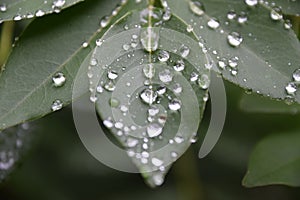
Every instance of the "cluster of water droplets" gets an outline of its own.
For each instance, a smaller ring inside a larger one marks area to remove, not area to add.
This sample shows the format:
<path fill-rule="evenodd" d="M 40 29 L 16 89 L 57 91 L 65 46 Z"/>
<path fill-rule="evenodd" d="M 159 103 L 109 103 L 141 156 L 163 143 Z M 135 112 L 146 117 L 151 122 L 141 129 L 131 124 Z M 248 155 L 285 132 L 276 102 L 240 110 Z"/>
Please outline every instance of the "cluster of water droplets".
<path fill-rule="evenodd" d="M 287 95 L 286 99 L 288 103 L 288 101 L 293 101 L 293 100 L 295 97 L 300 86 L 300 68 L 298 69 L 297 69 L 293 72 L 292 77 L 292 81 L 287 84 L 285 88 Z"/>
<path fill-rule="evenodd" d="M 12 170 L 16 164 L 16 163 L 19 159 L 21 155 L 28 147 L 27 143 L 31 142 L 30 141 L 30 136 L 29 132 L 31 129 L 30 125 L 26 123 L 21 125 L 1 131 L 0 132 L 0 144 L 1 142 L 0 149 L 0 181 L 1 181 L 6 178 L 6 177 Z"/>

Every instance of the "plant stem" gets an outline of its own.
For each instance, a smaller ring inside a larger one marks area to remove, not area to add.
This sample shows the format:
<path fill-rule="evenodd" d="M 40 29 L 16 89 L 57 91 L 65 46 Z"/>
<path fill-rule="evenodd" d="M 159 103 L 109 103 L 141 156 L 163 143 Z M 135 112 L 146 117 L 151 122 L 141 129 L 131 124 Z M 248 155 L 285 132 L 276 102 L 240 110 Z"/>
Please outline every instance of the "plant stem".
<path fill-rule="evenodd" d="M 14 28 L 14 22 L 10 21 L 6 22 L 5 21 L 2 27 L 1 38 L 0 39 L 0 69 L 1 69 L 7 58 L 10 52 L 12 45 L 12 40 Z"/>

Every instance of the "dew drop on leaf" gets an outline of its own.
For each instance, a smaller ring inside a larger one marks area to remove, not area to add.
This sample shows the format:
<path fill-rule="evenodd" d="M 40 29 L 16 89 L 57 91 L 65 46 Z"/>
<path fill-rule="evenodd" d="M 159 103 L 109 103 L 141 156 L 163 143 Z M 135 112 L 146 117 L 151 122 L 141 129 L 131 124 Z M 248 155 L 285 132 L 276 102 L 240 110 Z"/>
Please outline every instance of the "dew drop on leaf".
<path fill-rule="evenodd" d="M 156 123 L 153 123 L 147 126 L 147 133 L 150 138 L 156 137 L 160 135 L 163 131 L 163 128 L 161 127 L 162 126 Z"/>
<path fill-rule="evenodd" d="M 55 87 L 59 87 L 63 86 L 66 81 L 66 79 L 63 73 L 59 72 L 57 73 L 52 77 L 52 81 Z"/>
<path fill-rule="evenodd" d="M 162 71 L 159 73 L 159 79 L 164 83 L 168 83 L 172 81 L 173 80 L 173 76 L 171 72 L 169 71 L 171 70 L 166 69 Z"/>
<path fill-rule="evenodd" d="M 234 10 L 230 10 L 227 14 L 227 18 L 230 20 L 231 20 L 235 19 L 237 15 L 235 11 Z"/>
<path fill-rule="evenodd" d="M 295 82 L 300 83 L 300 69 L 296 69 L 298 70 L 295 70 L 293 74 L 293 78 Z"/>
<path fill-rule="evenodd" d="M 2 3 L 0 5 L 0 11 L 2 12 L 6 12 L 7 11 L 7 7 L 6 4 Z"/>
<path fill-rule="evenodd" d="M 154 68 L 153 64 L 150 63 L 150 64 L 145 65 L 143 68 L 143 72 L 145 76 L 146 77 L 150 79 L 152 79 L 155 75 L 155 66 Z"/>
<path fill-rule="evenodd" d="M 185 68 L 185 64 L 183 60 L 178 60 L 173 67 L 174 69 L 174 70 L 179 72 L 184 70 Z"/>
<path fill-rule="evenodd" d="M 275 21 L 281 20 L 283 18 L 283 14 L 281 8 L 277 6 L 274 6 L 271 11 L 270 14 L 271 19 Z"/>
<path fill-rule="evenodd" d="M 179 110 L 180 108 L 181 110 L 181 101 L 180 100 L 175 98 L 176 99 L 173 99 L 170 101 L 168 106 L 170 110 L 175 111 Z"/>
<path fill-rule="evenodd" d="M 207 89 L 209 87 L 210 83 L 210 79 L 208 75 L 204 74 L 202 74 L 198 80 L 198 83 L 201 89 Z"/>
<path fill-rule="evenodd" d="M 161 50 L 158 55 L 158 60 L 162 62 L 165 62 L 169 60 L 170 56 L 170 55 L 167 51 L 163 50 Z"/>
<path fill-rule="evenodd" d="M 257 5 L 258 4 L 258 0 L 245 0 L 245 2 L 248 6 L 252 7 Z"/>
<path fill-rule="evenodd" d="M 228 42 L 231 46 L 236 47 L 240 46 L 241 42 L 242 44 L 243 38 L 239 33 L 235 32 L 231 32 L 227 37 Z"/>
<path fill-rule="evenodd" d="M 202 16 L 204 13 L 204 7 L 203 3 L 197 0 L 191 1 L 193 0 L 190 0 L 189 3 L 189 7 L 191 11 L 195 14 L 199 16 Z"/>
<path fill-rule="evenodd" d="M 181 56 L 181 57 L 185 58 L 189 55 L 190 51 L 190 48 L 185 45 L 182 45 L 179 50 L 179 52 Z"/>
<path fill-rule="evenodd" d="M 287 93 L 287 94 L 291 95 L 295 95 L 295 94 L 297 90 L 297 85 L 295 83 L 291 82 L 292 83 L 288 83 L 288 84 L 285 88 L 285 89 Z"/>
<path fill-rule="evenodd" d="M 151 105 L 156 101 L 158 96 L 156 91 L 153 91 L 153 89 L 148 88 L 144 90 L 143 90 L 140 95 L 140 97 L 144 103 Z"/>
<path fill-rule="evenodd" d="M 57 111 L 61 109 L 62 109 L 63 105 L 63 104 L 61 100 L 56 100 L 52 103 L 51 108 L 52 111 Z"/>
<path fill-rule="evenodd" d="M 208 27 L 212 29 L 217 29 L 220 25 L 220 23 L 217 19 L 211 18 L 207 23 Z"/>

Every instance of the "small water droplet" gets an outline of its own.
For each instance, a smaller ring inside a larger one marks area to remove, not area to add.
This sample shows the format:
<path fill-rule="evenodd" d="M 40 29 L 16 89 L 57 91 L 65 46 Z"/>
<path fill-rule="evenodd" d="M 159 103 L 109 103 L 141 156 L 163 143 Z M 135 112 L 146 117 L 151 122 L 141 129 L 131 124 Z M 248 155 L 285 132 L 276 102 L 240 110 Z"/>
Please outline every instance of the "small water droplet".
<path fill-rule="evenodd" d="M 215 18 L 211 18 L 207 23 L 208 27 L 212 29 L 216 29 L 220 26 L 220 22 L 216 19 Z"/>
<path fill-rule="evenodd" d="M 168 83 L 172 81 L 173 80 L 173 76 L 170 70 L 166 69 L 162 71 L 159 73 L 159 79 L 164 83 Z"/>
<path fill-rule="evenodd" d="M 190 76 L 190 81 L 193 82 L 197 81 L 199 76 L 196 72 L 192 72 Z"/>
<path fill-rule="evenodd" d="M 128 138 L 126 142 L 127 146 L 131 148 L 135 147 L 139 142 L 137 139 L 132 138 Z"/>
<path fill-rule="evenodd" d="M 225 69 L 225 68 L 227 65 L 227 60 L 225 58 L 221 58 L 218 62 L 218 65 L 220 69 Z"/>
<path fill-rule="evenodd" d="M 182 71 L 185 69 L 185 64 L 183 60 L 181 59 L 182 60 L 178 60 L 173 67 L 175 71 L 181 72 Z"/>
<path fill-rule="evenodd" d="M 230 20 L 231 20 L 235 19 L 237 15 L 235 11 L 234 10 L 230 10 L 227 14 L 227 18 Z"/>
<path fill-rule="evenodd" d="M 201 1 L 196 0 L 194 1 L 189 1 L 189 7 L 191 11 L 195 14 L 199 16 L 202 16 L 203 15 L 205 10 L 204 7 L 203 3 L 199 2 Z"/>
<path fill-rule="evenodd" d="M 164 162 L 161 160 L 157 158 L 153 157 L 151 160 L 152 164 L 157 167 L 158 167 L 162 166 Z"/>
<path fill-rule="evenodd" d="M 297 85 L 294 83 L 292 82 L 288 84 L 285 88 L 285 89 L 287 93 L 287 94 L 291 95 L 295 95 L 295 94 L 297 90 Z"/>
<path fill-rule="evenodd" d="M 238 17 L 238 23 L 243 24 L 247 22 L 248 21 L 248 17 L 246 13 L 245 12 L 241 12 L 239 16 Z"/>
<path fill-rule="evenodd" d="M 42 10 L 37 10 L 35 13 L 36 18 L 37 17 L 41 17 L 45 15 L 45 12 Z"/>
<path fill-rule="evenodd" d="M 175 98 L 176 99 L 172 99 L 169 103 L 168 106 L 170 110 L 175 111 L 179 110 L 180 108 L 181 110 L 181 101 L 180 100 Z"/>
<path fill-rule="evenodd" d="M 97 85 L 96 91 L 99 93 L 103 93 L 103 91 L 104 91 L 102 86 L 100 84 L 98 87 Z"/>
<path fill-rule="evenodd" d="M 92 58 L 90 61 L 90 65 L 92 66 L 96 66 L 98 64 L 98 60 L 96 58 Z"/>
<path fill-rule="evenodd" d="M 236 47 L 240 46 L 241 42 L 242 44 L 243 38 L 239 33 L 235 32 L 231 32 L 227 37 L 228 42 L 231 46 Z"/>
<path fill-rule="evenodd" d="M 147 128 L 147 133 L 150 138 L 156 137 L 160 135 L 163 131 L 163 128 L 161 127 L 162 126 L 156 123 L 152 123 L 154 124 L 150 124 Z"/>
<path fill-rule="evenodd" d="M 152 79 L 155 75 L 155 68 L 152 63 L 148 64 L 143 67 L 143 72 L 145 76 L 146 77 L 150 79 Z"/>
<path fill-rule="evenodd" d="M 109 129 L 111 129 L 114 125 L 111 119 L 110 118 L 103 121 L 103 125 Z"/>
<path fill-rule="evenodd" d="M 239 61 L 238 57 L 232 57 L 234 58 L 230 58 L 228 61 L 229 66 L 232 68 L 236 68 L 238 65 L 238 59 Z"/>
<path fill-rule="evenodd" d="M 177 94 L 180 94 L 182 91 L 183 90 L 181 85 L 178 83 L 176 83 L 173 87 L 173 92 Z"/>
<path fill-rule="evenodd" d="M 101 28 L 104 28 L 108 26 L 106 25 L 108 25 L 110 21 L 110 17 L 109 16 L 105 16 L 100 20 L 100 24 Z"/>
<path fill-rule="evenodd" d="M 18 14 L 14 16 L 13 19 L 15 21 L 20 21 L 22 18 L 23 17 L 19 14 Z"/>
<path fill-rule="evenodd" d="M 157 100 L 157 96 L 158 98 L 157 92 L 156 92 L 149 88 L 148 88 L 144 90 L 143 90 L 140 95 L 140 97 L 142 100 L 144 102 L 150 105 L 151 105 Z"/>
<path fill-rule="evenodd" d="M 93 104 L 94 103 L 99 99 L 97 97 L 92 95 L 91 97 L 90 95 L 90 100 Z"/>
<path fill-rule="evenodd" d="M 189 33 L 193 31 L 193 27 L 190 25 L 188 25 L 186 31 L 187 29 L 188 34 Z"/>
<path fill-rule="evenodd" d="M 166 86 L 159 86 L 157 90 L 158 95 L 162 95 L 166 93 L 167 90 Z"/>
<path fill-rule="evenodd" d="M 105 89 L 110 92 L 114 91 L 116 86 L 115 86 L 114 82 L 110 80 L 110 81 L 107 82 L 104 86 Z"/>
<path fill-rule="evenodd" d="M 7 7 L 6 4 L 2 3 L 0 5 L 0 11 L 2 12 L 6 12 L 7 11 Z"/>
<path fill-rule="evenodd" d="M 287 21 L 286 19 L 284 23 L 284 27 L 287 31 L 288 30 L 292 28 L 292 24 L 291 21 L 287 19 Z"/>
<path fill-rule="evenodd" d="M 283 19 L 283 14 L 281 8 L 277 6 L 274 6 L 271 11 L 270 14 L 271 19 L 275 21 L 277 21 Z"/>
<path fill-rule="evenodd" d="M 174 141 L 178 144 L 182 144 L 180 143 L 184 142 L 184 138 L 183 138 L 180 136 L 176 136 L 174 139 Z"/>
<path fill-rule="evenodd" d="M 163 20 L 165 21 L 169 21 L 171 19 L 172 15 L 171 11 L 169 7 L 167 7 L 163 15 Z"/>
<path fill-rule="evenodd" d="M 60 100 L 56 100 L 52 103 L 51 110 L 54 111 L 58 111 L 58 110 L 62 109 L 63 105 L 63 104 Z"/>
<path fill-rule="evenodd" d="M 110 80 L 114 80 L 118 78 L 118 73 L 116 71 L 110 70 L 109 69 L 107 76 Z"/>
<path fill-rule="evenodd" d="M 52 77 L 52 81 L 55 87 L 59 87 L 63 86 L 66 81 L 66 79 L 63 73 L 59 72 L 57 73 Z"/>

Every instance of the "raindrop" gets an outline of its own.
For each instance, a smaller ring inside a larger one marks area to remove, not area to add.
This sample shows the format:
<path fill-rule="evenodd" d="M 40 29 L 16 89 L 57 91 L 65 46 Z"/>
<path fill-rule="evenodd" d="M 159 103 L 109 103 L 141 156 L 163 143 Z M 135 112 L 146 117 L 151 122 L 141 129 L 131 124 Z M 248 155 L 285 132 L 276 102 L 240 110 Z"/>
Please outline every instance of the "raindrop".
<path fill-rule="evenodd" d="M 293 74 L 293 78 L 295 82 L 300 83 L 300 69 L 296 69 L 298 70 L 295 70 Z"/>
<path fill-rule="evenodd" d="M 171 70 L 166 69 L 159 73 L 159 79 L 164 83 L 168 83 L 172 81 L 173 80 L 173 76 L 170 71 Z"/>
<path fill-rule="evenodd" d="M 185 64 L 183 60 L 178 60 L 173 67 L 174 69 L 174 70 L 179 72 L 184 70 L 185 68 Z"/>
<path fill-rule="evenodd" d="M 115 90 L 115 83 L 114 85 L 113 81 L 111 81 L 107 82 L 104 86 L 104 87 L 107 91 L 111 92 Z"/>
<path fill-rule="evenodd" d="M 163 18 L 164 21 L 169 21 L 171 19 L 172 15 L 170 8 L 167 7 L 164 13 L 162 18 Z"/>
<path fill-rule="evenodd" d="M 57 0 L 53 2 L 53 7 L 60 8 L 64 6 L 66 2 L 64 1 L 66 0 Z"/>
<path fill-rule="evenodd" d="M 239 33 L 235 32 L 231 32 L 227 37 L 228 42 L 231 46 L 236 47 L 240 46 L 241 42 L 242 44 L 243 39 L 241 35 Z"/>
<path fill-rule="evenodd" d="M 154 157 L 154 158 L 151 159 L 152 164 L 157 167 L 159 167 L 163 165 L 163 161 L 159 159 Z"/>
<path fill-rule="evenodd" d="M 162 133 L 163 129 L 159 124 L 155 123 L 151 124 L 147 127 L 147 133 L 150 138 L 156 137 L 158 136 Z"/>
<path fill-rule="evenodd" d="M 276 7 L 273 7 L 270 13 L 270 16 L 272 20 L 277 21 L 282 19 L 283 17 L 282 11 L 280 7 L 274 6 Z"/>
<path fill-rule="evenodd" d="M 200 1 L 196 0 L 194 1 L 189 1 L 189 6 L 191 11 L 195 14 L 201 16 L 204 14 L 204 6 Z"/>
<path fill-rule="evenodd" d="M 237 15 L 235 11 L 234 10 L 230 10 L 227 14 L 227 18 L 230 20 L 231 20 L 235 19 Z"/>
<path fill-rule="evenodd" d="M 288 20 L 285 20 L 284 24 L 284 28 L 288 30 L 292 28 L 292 24 L 290 20 L 286 19 Z"/>
<path fill-rule="evenodd" d="M 138 143 L 139 141 L 136 139 L 132 138 L 128 138 L 126 142 L 128 147 L 133 148 L 131 147 L 135 147 Z"/>
<path fill-rule="evenodd" d="M 188 25 L 186 31 L 187 29 L 188 34 L 189 33 L 193 31 L 193 27 L 190 25 Z"/>
<path fill-rule="evenodd" d="M 153 174 L 153 178 L 152 176 L 154 184 L 157 186 L 159 186 L 163 184 L 164 180 L 163 176 L 160 174 L 155 174 L 154 176 Z"/>
<path fill-rule="evenodd" d="M 140 22 L 143 24 L 148 24 L 150 20 L 151 22 L 151 23 L 155 25 L 159 25 L 163 22 L 161 20 L 162 18 L 162 12 L 159 10 L 155 10 L 147 8 L 143 10 L 140 13 Z M 149 20 L 149 18 L 150 18 L 152 19 Z"/>
<path fill-rule="evenodd" d="M 227 67 L 227 62 L 225 58 L 221 58 L 218 62 L 218 64 L 219 68 L 224 69 L 225 69 L 226 65 Z"/>
<path fill-rule="evenodd" d="M 60 100 L 56 100 L 52 103 L 51 110 L 54 111 L 58 111 L 58 110 L 62 109 L 63 105 L 63 104 Z"/>
<path fill-rule="evenodd" d="M 183 138 L 180 136 L 176 136 L 174 139 L 175 142 L 179 144 L 182 144 L 180 143 L 184 142 L 184 138 Z"/>
<path fill-rule="evenodd" d="M 108 128 L 109 128 L 109 129 L 113 127 L 114 125 L 111 119 L 107 119 L 103 121 L 103 125 Z"/>
<path fill-rule="evenodd" d="M 142 100 L 144 102 L 150 105 L 152 105 L 157 99 L 157 92 L 156 92 L 151 89 L 147 88 L 148 89 L 143 90 L 140 95 L 140 97 Z"/>
<path fill-rule="evenodd" d="M 230 66 L 232 68 L 236 68 L 238 65 L 238 59 L 239 61 L 238 57 L 234 57 L 228 60 L 229 67 Z"/>
<path fill-rule="evenodd" d="M 96 58 L 92 58 L 90 62 L 90 65 L 93 66 L 97 65 L 98 64 L 98 60 Z"/>
<path fill-rule="evenodd" d="M 182 91 L 183 90 L 180 84 L 178 83 L 176 83 L 173 88 L 173 92 L 177 94 L 180 94 Z"/>
<path fill-rule="evenodd" d="M 248 17 L 246 13 L 245 12 L 241 12 L 239 16 L 238 17 L 238 23 L 243 24 L 247 22 L 248 21 Z"/>
<path fill-rule="evenodd" d="M 111 80 L 116 80 L 114 79 L 118 78 L 118 73 L 112 70 L 110 70 L 107 75 L 107 77 Z"/>
<path fill-rule="evenodd" d="M 101 28 L 105 28 L 109 23 L 110 21 L 110 17 L 109 16 L 105 16 L 100 20 L 100 24 Z"/>
<path fill-rule="evenodd" d="M 294 83 L 292 82 L 288 84 L 285 88 L 285 89 L 287 93 L 287 94 L 291 95 L 295 95 L 295 94 L 297 90 L 297 85 Z"/>
<path fill-rule="evenodd" d="M 145 50 L 149 52 L 152 52 L 157 50 L 159 41 L 159 36 L 158 32 L 157 32 L 151 27 L 147 27 L 147 29 L 142 31 L 140 40 Z"/>
<path fill-rule="evenodd" d="M 155 75 L 155 66 L 154 68 L 153 64 L 150 63 L 150 64 L 145 65 L 143 69 L 143 72 L 146 77 L 150 79 L 152 79 Z"/>
<path fill-rule="evenodd" d="M 63 86 L 66 81 L 66 79 L 63 73 L 59 72 L 57 73 L 52 77 L 52 81 L 55 87 L 59 87 Z"/>
<path fill-rule="evenodd" d="M 175 152 L 171 152 L 171 157 L 173 158 L 177 158 L 178 156 L 179 155 Z"/>
<path fill-rule="evenodd" d="M 199 76 L 197 73 L 193 72 L 192 72 L 190 76 L 190 81 L 193 82 L 197 81 Z"/>
<path fill-rule="evenodd" d="M 248 6 L 252 7 L 257 5 L 258 4 L 258 0 L 245 0 L 245 2 Z"/>
<path fill-rule="evenodd" d="M 189 55 L 190 51 L 189 47 L 188 47 L 184 45 L 182 45 L 179 50 L 179 52 L 181 56 L 181 57 L 185 58 Z"/>
<path fill-rule="evenodd" d="M 180 108 L 181 110 L 181 101 L 180 100 L 175 98 L 176 99 L 171 100 L 171 101 L 168 106 L 170 110 L 175 111 L 179 110 Z"/>
<path fill-rule="evenodd" d="M 88 43 L 87 42 L 83 42 L 82 45 L 83 49 L 84 48 L 88 47 Z"/>
<path fill-rule="evenodd" d="M 97 39 L 96 41 L 96 45 L 99 47 L 102 45 L 103 41 L 101 39 Z"/>
<path fill-rule="evenodd" d="M 148 112 L 149 116 L 155 116 L 159 113 L 159 109 L 156 107 L 150 107 L 152 108 L 148 109 Z"/>
<path fill-rule="evenodd" d="M 7 11 L 7 7 L 6 4 L 0 4 L 0 11 L 2 12 L 6 12 Z"/>
<path fill-rule="evenodd" d="M 157 90 L 158 95 L 162 95 L 166 93 L 167 89 L 165 86 L 159 86 Z"/>
<path fill-rule="evenodd" d="M 96 91 L 99 93 L 103 93 L 103 88 L 100 84 L 98 87 L 97 85 Z"/>
<path fill-rule="evenodd" d="M 198 80 L 198 85 L 199 83 L 200 88 L 205 89 L 207 89 L 209 87 L 210 83 L 210 79 L 208 75 L 204 74 L 202 74 Z"/>
<path fill-rule="evenodd" d="M 36 17 L 41 17 L 45 15 L 45 12 L 42 10 L 37 10 L 35 14 Z"/>
<path fill-rule="evenodd" d="M 208 27 L 212 29 L 217 29 L 220 25 L 220 23 L 217 19 L 211 18 L 207 23 Z"/>
<path fill-rule="evenodd" d="M 170 56 L 168 52 L 164 50 L 161 50 L 158 55 L 158 60 L 162 62 L 165 62 L 169 60 Z"/>
<path fill-rule="evenodd" d="M 90 96 L 90 100 L 93 104 L 94 103 L 99 99 L 95 96 Z"/>
<path fill-rule="evenodd" d="M 22 16 L 18 14 L 14 16 L 13 19 L 15 21 L 20 21 L 22 18 Z"/>

